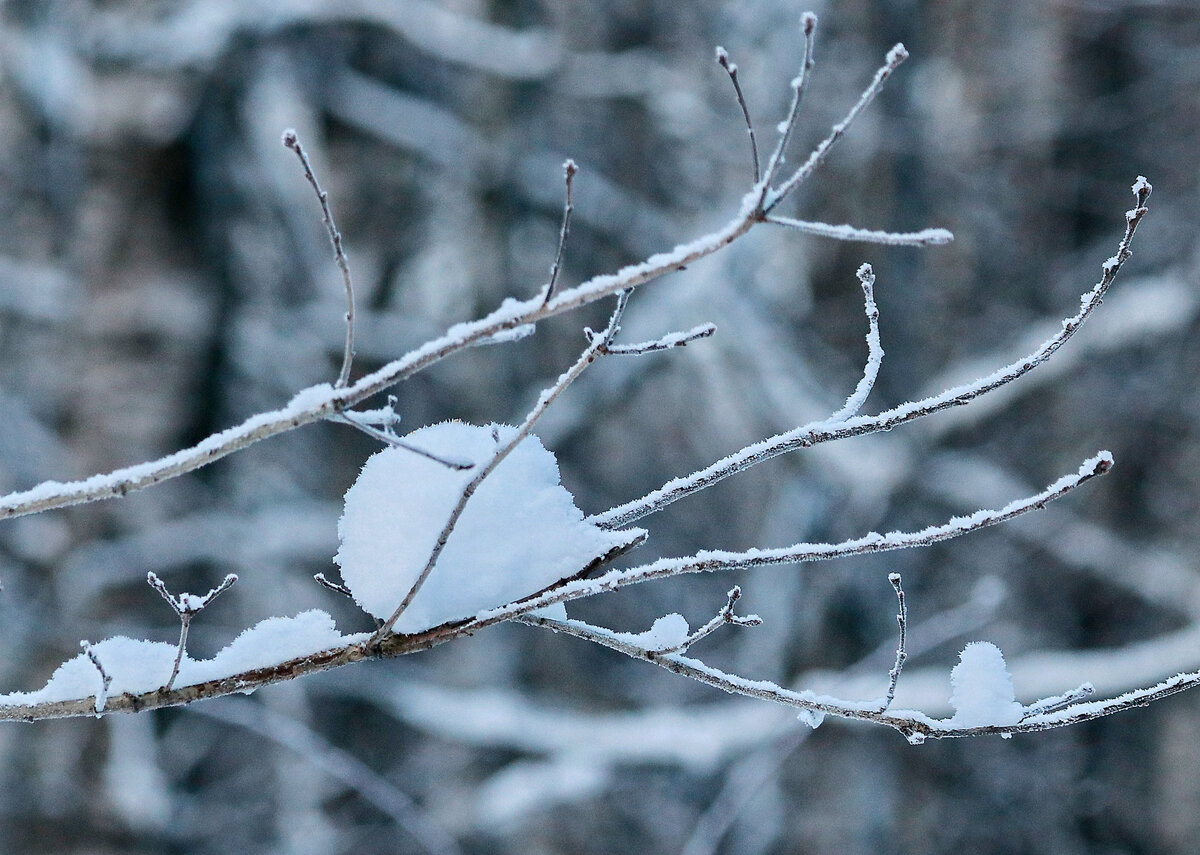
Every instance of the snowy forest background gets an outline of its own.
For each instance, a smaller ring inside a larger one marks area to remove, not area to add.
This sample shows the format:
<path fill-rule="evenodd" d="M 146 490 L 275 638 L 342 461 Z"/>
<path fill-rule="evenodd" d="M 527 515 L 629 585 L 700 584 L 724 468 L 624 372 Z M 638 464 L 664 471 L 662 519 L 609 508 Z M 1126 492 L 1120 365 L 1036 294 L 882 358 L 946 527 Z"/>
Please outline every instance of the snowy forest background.
<path fill-rule="evenodd" d="M 602 510 L 757 439 L 835 410 L 857 379 L 865 353 L 857 265 L 874 264 L 886 360 L 869 412 L 1002 365 L 1072 313 L 1120 235 L 1133 177 L 1144 173 L 1157 188 L 1133 258 L 1099 316 L 1054 362 L 988 400 L 893 431 L 778 459 L 662 512 L 645 549 L 660 554 L 847 538 L 873 529 L 914 528 L 1035 491 L 1102 447 L 1118 460 L 1111 476 L 1039 515 L 936 547 L 827 564 L 658 583 L 579 605 L 583 616 L 634 631 L 670 610 L 705 620 L 733 580 L 765 626 L 714 636 L 705 656 L 744 674 L 803 684 L 863 678 L 863 696 L 879 693 L 893 654 L 895 601 L 886 574 L 901 571 L 909 598 L 912 671 L 948 672 L 966 640 L 996 641 L 1015 666 L 1073 662 L 1065 651 L 1112 650 L 1080 661 L 1078 677 L 1125 688 L 1200 665 L 1200 381 L 1199 10 L 1186 0 L 856 0 L 812 6 L 822 23 L 799 143 L 810 145 L 844 112 L 896 40 L 914 55 L 792 207 L 797 216 L 875 228 L 950 227 L 955 243 L 923 250 L 843 244 L 764 230 L 633 300 L 625 326 L 633 340 L 714 320 L 716 337 L 663 357 L 602 365 L 583 378 L 538 427 L 581 508 Z M 360 288 L 359 369 L 368 369 L 544 281 L 557 241 L 565 157 L 580 163 L 565 281 L 617 268 L 725 222 L 750 183 L 744 125 L 712 46 L 728 48 L 762 129 L 781 116 L 801 51 L 793 1 L 508 0 L 85 2 L 0 3 L 0 490 L 156 458 L 333 377 L 342 352 L 342 294 L 314 198 L 278 135 L 297 127 L 331 196 Z M 1191 851 L 1200 825 L 1200 696 L 1186 693 L 1146 710 L 1044 734 L 909 746 L 892 731 L 833 722 L 811 732 L 786 711 L 725 695 L 575 640 L 504 625 L 418 656 L 355 666 L 233 699 L 151 714 L 0 727 L 0 850 L 15 852 L 262 852 L 735 853 L 1122 853 Z M 151 569 L 177 590 L 205 591 L 231 571 L 242 579 L 191 627 L 190 650 L 208 656 L 258 619 L 319 606 L 348 630 L 368 628 L 362 615 L 310 580 L 331 567 L 342 495 L 375 443 L 343 427 L 318 424 L 132 497 L 0 524 L 0 690 L 35 688 L 83 639 L 122 634 L 173 641 L 178 622 L 144 581 Z M 542 323 L 532 339 L 457 356 L 399 388 L 404 422 L 519 420 L 540 388 L 579 353 L 581 323 L 603 324 L 603 308 Z"/>

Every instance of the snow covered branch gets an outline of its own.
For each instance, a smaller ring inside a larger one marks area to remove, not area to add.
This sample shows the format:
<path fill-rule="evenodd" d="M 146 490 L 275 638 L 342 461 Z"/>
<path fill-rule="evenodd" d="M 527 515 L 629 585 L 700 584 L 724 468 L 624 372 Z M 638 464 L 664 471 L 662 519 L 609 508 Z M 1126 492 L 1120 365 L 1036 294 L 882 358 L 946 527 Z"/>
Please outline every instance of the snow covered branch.
<path fill-rule="evenodd" d="M 1132 186 L 1136 205 L 1126 213 L 1124 234 L 1074 314 L 1032 351 L 971 382 L 870 415 L 862 415 L 884 360 L 873 266 L 858 268 L 867 332 L 863 375 L 840 408 L 824 418 L 762 440 L 607 511 L 586 516 L 561 482 L 557 460 L 534 432 L 541 419 L 589 367 L 608 356 L 639 355 L 662 360 L 717 333 L 711 322 L 627 344 L 619 341 L 626 308 L 642 287 L 728 247 L 759 225 L 770 224 L 834 240 L 928 248 L 953 238 L 944 228 L 889 232 L 781 216 L 777 208 L 816 170 L 909 54 L 896 44 L 852 107 L 794 170 L 787 159 L 812 67 L 816 17 L 803 16 L 804 55 L 765 165 L 736 64 L 718 47 L 749 135 L 753 177 L 738 209 L 722 227 L 637 263 L 566 288 L 563 264 L 574 208 L 575 162 L 564 162 L 565 200 L 548 281 L 530 299 L 508 299 L 484 317 L 461 323 L 356 380 L 351 377 L 355 350 L 355 302 L 349 262 L 328 202 L 294 130 L 283 133 L 317 199 L 346 292 L 345 343 L 336 380 L 302 390 L 280 409 L 264 412 L 168 457 L 70 483 L 49 482 L 0 498 L 0 517 L 14 517 L 125 495 L 179 476 L 268 438 L 323 420 L 351 425 L 380 443 L 345 496 L 337 556 L 341 581 L 319 573 L 313 578 L 329 592 L 350 598 L 375 624 L 371 631 L 344 633 L 321 610 L 267 619 L 247 629 L 211 659 L 192 659 L 186 650 L 191 619 L 238 580 L 232 573 L 204 596 L 172 593 L 154 571 L 146 579 L 180 618 L 177 644 L 119 637 L 82 645 L 82 653 L 59 666 L 43 689 L 0 696 L 0 719 L 38 719 L 139 711 L 239 693 L 360 661 L 419 652 L 508 621 L 542 627 L 597 644 L 724 691 L 783 704 L 814 728 L 828 715 L 890 726 L 912 741 L 989 733 L 1012 734 L 1073 724 L 1153 701 L 1200 684 L 1200 671 L 1108 699 L 1093 700 L 1090 682 L 1026 704 L 1019 703 L 1002 653 L 991 643 L 968 643 L 949 677 L 954 715 L 941 720 L 917 709 L 899 709 L 897 689 L 913 676 L 904 670 L 911 651 L 907 596 L 897 572 L 888 575 L 898 606 L 894 664 L 879 676 L 880 695 L 852 700 L 727 672 L 690 654 L 715 631 L 759 626 L 763 618 L 735 613 L 743 589 L 730 587 L 724 605 L 693 630 L 682 614 L 664 614 L 642 632 L 624 632 L 568 618 L 565 604 L 643 583 L 682 575 L 792 565 L 930 546 L 1037 511 L 1111 469 L 1114 458 L 1103 450 L 1044 489 L 993 509 L 978 510 L 912 531 L 870 532 L 835 542 L 798 542 L 786 547 L 700 551 L 614 566 L 649 536 L 630 524 L 736 474 L 790 451 L 882 431 L 972 402 L 1019 380 L 1058 352 L 1098 308 L 1128 258 L 1152 188 L 1141 176 Z M 531 334 L 540 322 L 613 297 L 608 323 L 598 333 L 586 328 L 577 359 L 543 389 L 519 425 L 442 422 L 399 435 L 399 397 L 373 409 L 354 409 L 439 362 L 481 345 L 497 346 Z M 311 743 L 309 749 L 337 774 L 356 780 L 399 814 L 408 810 L 363 770 L 345 766 L 328 746 Z M 238 718 L 241 725 L 270 734 L 259 718 Z"/>

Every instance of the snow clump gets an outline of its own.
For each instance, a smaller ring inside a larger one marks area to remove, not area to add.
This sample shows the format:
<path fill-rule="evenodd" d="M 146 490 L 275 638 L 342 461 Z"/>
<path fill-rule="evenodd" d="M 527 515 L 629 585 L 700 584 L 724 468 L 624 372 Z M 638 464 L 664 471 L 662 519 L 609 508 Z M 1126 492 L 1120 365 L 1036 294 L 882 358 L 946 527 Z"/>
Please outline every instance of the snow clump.
<path fill-rule="evenodd" d="M 534 435 L 521 440 L 479 487 L 467 504 L 430 575 L 394 627 L 400 633 L 415 633 L 526 597 L 581 571 L 597 558 L 629 545 L 645 534 L 639 530 L 607 531 L 587 522 L 562 484 L 556 459 Z M 474 425 L 453 420 L 423 428 L 406 435 L 406 443 L 436 455 L 457 460 L 467 458 L 476 466 L 459 471 L 401 447 L 388 447 L 368 458 L 356 483 L 346 492 L 344 513 L 339 523 L 340 546 L 336 558 L 344 582 L 361 608 L 381 621 L 390 618 L 423 570 L 440 533 L 468 483 L 492 457 L 499 445 L 511 440 L 517 429 L 506 425 Z"/>
<path fill-rule="evenodd" d="M 955 727 L 979 727 L 1013 725 L 1019 723 L 1024 715 L 1024 707 L 1016 701 L 1013 684 L 1002 653 L 996 645 L 986 642 L 971 642 L 960 652 L 960 663 L 951 670 L 952 693 L 949 702 L 956 712 L 948 722 Z"/>

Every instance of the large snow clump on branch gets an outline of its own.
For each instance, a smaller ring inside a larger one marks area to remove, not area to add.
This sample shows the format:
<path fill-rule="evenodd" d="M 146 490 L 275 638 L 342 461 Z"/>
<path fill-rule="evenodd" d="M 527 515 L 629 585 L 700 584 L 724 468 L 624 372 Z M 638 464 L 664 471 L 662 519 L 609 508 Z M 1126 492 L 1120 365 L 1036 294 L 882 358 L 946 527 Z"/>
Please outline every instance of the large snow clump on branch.
<path fill-rule="evenodd" d="M 1024 715 L 1024 707 L 1016 701 L 1014 687 L 1003 655 L 999 648 L 988 642 L 973 642 L 966 645 L 960 654 L 960 663 L 953 668 L 951 674 L 952 695 L 949 702 L 956 712 L 949 722 L 958 727 L 1004 726 L 1019 723 Z"/>
<path fill-rule="evenodd" d="M 466 506 L 430 576 L 395 626 L 397 632 L 414 633 L 525 597 L 579 572 L 600 557 L 629 545 L 645 534 L 639 530 L 607 531 L 585 521 L 569 492 L 561 485 L 557 461 L 535 436 L 522 440 L 479 487 Z M 345 511 L 339 523 L 341 545 L 336 557 L 345 584 L 363 609 L 376 618 L 387 620 L 417 580 L 465 487 L 517 429 L 506 425 L 477 426 L 453 420 L 420 429 L 404 437 L 408 444 L 444 458 L 473 461 L 475 469 L 457 470 L 401 447 L 387 447 L 367 460 L 357 481 L 345 495 Z"/>

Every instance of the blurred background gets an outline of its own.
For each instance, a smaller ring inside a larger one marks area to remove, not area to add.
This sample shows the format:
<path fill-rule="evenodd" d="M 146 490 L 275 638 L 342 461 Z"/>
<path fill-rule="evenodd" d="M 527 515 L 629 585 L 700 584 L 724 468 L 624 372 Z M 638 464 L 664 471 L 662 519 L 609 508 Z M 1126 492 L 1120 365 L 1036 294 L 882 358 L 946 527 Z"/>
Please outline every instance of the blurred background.
<path fill-rule="evenodd" d="M 931 524 L 1038 490 L 1104 447 L 1118 460 L 1112 475 L 1035 516 L 937 547 L 857 560 L 650 584 L 573 608 L 571 614 L 629 632 L 672 610 L 703 623 L 735 582 L 765 626 L 721 631 L 693 653 L 743 675 L 865 698 L 882 695 L 896 640 L 891 572 L 902 572 L 909 599 L 911 657 L 897 702 L 948 715 L 949 671 L 966 641 L 988 639 L 1004 649 L 1024 702 L 1090 681 L 1112 693 L 1200 667 L 1200 333 L 1199 8 L 1186 0 L 852 0 L 818 4 L 817 63 L 793 152 L 794 163 L 842 116 L 895 41 L 913 55 L 816 176 L 789 201 L 787 215 L 880 229 L 951 228 L 954 244 L 923 250 L 836 243 L 761 227 L 723 253 L 638 293 L 625 323 L 628 342 L 713 320 L 717 336 L 677 352 L 597 364 L 548 415 L 539 432 L 582 508 L 599 512 L 763 437 L 835 411 L 858 378 L 867 348 L 856 267 L 874 264 L 886 357 L 869 412 L 978 376 L 1026 352 L 1058 328 L 1115 250 L 1139 173 L 1156 185 L 1132 258 L 1099 315 L 1051 364 L 977 404 L 890 432 L 777 459 L 646 520 L 653 537 L 634 558 L 827 539 Z M 766 150 L 800 61 L 799 6 L 789 0 L 384 0 L 7 1 L 0 19 L 0 490 L 78 477 L 164 455 L 337 376 L 344 300 L 316 201 L 279 133 L 296 127 L 331 198 L 358 282 L 360 374 L 544 281 L 557 244 L 565 157 L 581 165 L 563 280 L 571 285 L 724 224 L 752 181 L 745 127 L 713 46 L 731 52 Z M 910 746 L 892 731 L 831 721 L 813 732 L 785 710 L 716 692 L 575 640 L 508 625 L 406 660 L 368 663 L 237 698 L 141 716 L 0 726 L 0 850 L 37 853 L 1030 853 L 1192 852 L 1200 824 L 1200 694 L 1050 734 Z M 130 497 L 0 524 L 0 688 L 35 689 L 86 640 L 120 634 L 174 641 L 177 619 L 144 580 L 152 569 L 175 591 L 203 592 L 231 571 L 242 579 L 192 625 L 190 653 L 209 656 L 258 619 L 322 607 L 349 633 L 369 620 L 310 579 L 331 569 L 341 497 L 374 443 L 345 427 L 324 424 L 265 442 L 202 471 Z M 608 306 L 544 323 L 531 339 L 459 355 L 394 390 L 407 429 L 444 419 L 516 421 L 583 346 L 582 326 L 603 322 Z"/>

